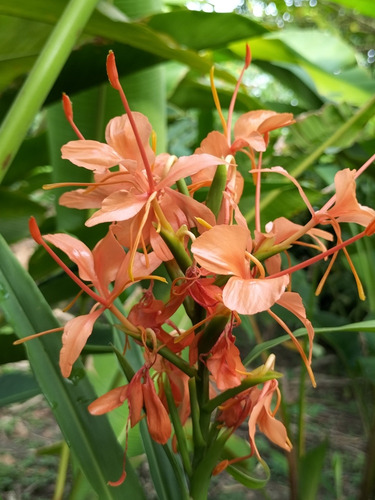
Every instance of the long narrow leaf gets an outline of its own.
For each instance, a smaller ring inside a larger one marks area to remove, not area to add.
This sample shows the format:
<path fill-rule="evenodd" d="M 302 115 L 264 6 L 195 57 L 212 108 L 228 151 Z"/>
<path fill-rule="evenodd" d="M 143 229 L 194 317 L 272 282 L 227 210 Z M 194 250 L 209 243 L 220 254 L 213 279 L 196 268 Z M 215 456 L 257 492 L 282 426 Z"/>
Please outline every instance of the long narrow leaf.
<path fill-rule="evenodd" d="M 30 126 L 35 115 L 44 101 L 76 42 L 78 35 L 85 25 L 96 5 L 99 0 L 71 0 L 53 31 L 25 83 L 21 91 L 18 95 L 4 121 L 0 130 L 0 180 L 3 178 Z"/>
<path fill-rule="evenodd" d="M 62 378 L 58 364 L 60 342 L 54 334 L 27 342 L 28 357 L 36 378 L 53 411 L 66 440 L 79 462 L 81 467 L 100 499 L 124 499 L 127 493 L 130 498 L 143 498 L 143 493 L 136 476 L 128 464 L 126 481 L 119 488 L 113 488 L 107 485 L 108 480 L 116 480 L 121 474 L 123 451 L 116 439 L 106 417 L 92 417 L 87 410 L 87 406 L 96 396 L 86 377 L 83 365 L 76 363 L 70 380 Z M 8 247 L 4 239 L 0 236 L 0 305 L 17 335 L 21 338 L 30 334 L 59 326 L 44 298 L 28 274 L 20 265 Z"/>

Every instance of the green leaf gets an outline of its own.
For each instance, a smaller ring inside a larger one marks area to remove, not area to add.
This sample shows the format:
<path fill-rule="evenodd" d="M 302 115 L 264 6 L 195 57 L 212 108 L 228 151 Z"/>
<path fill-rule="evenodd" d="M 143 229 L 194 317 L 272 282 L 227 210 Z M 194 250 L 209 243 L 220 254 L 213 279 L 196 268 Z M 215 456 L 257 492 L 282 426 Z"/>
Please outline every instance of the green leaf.
<path fill-rule="evenodd" d="M 11 162 L 19 148 L 35 116 L 38 111 L 75 44 L 79 32 L 84 27 L 98 0 L 70 0 L 70 1 L 47 41 L 26 81 L 3 122 L 0 131 L 0 163 L 1 167 L 0 174 L 0 180 L 3 178 Z"/>
<path fill-rule="evenodd" d="M 96 396 L 85 374 L 83 366 L 77 361 L 71 379 L 63 379 L 60 373 L 58 362 L 60 343 L 56 336 L 52 334 L 28 342 L 26 346 L 29 360 L 36 379 L 49 403 L 66 440 L 79 462 L 82 469 L 100 499 L 120 499 L 127 495 L 136 498 L 143 498 L 143 494 L 137 478 L 128 463 L 128 475 L 126 480 L 119 488 L 112 488 L 107 484 L 108 480 L 116 480 L 120 476 L 123 458 L 123 451 L 119 445 L 106 417 L 92 417 L 87 410 L 87 406 Z M 12 327 L 20 338 L 36 332 L 59 327 L 50 309 L 34 283 L 12 254 L 4 239 L 0 237 L 0 305 Z"/>
<path fill-rule="evenodd" d="M 212 49 L 224 47 L 230 42 L 264 34 L 268 32 L 266 28 L 260 24 L 246 17 L 232 13 L 218 13 L 212 12 L 208 13 L 201 11 L 180 10 L 178 11 L 154 15 L 147 22 L 148 26 L 157 31 L 167 35 L 175 42 L 177 42 L 181 45 L 197 51 L 204 49 Z M 194 36 L 192 36 L 192 27 L 194 27 Z"/>
<path fill-rule="evenodd" d="M 315 30 L 295 29 L 282 30 L 249 40 L 255 65 L 258 60 L 272 62 L 279 64 L 295 65 L 299 70 L 300 78 L 313 90 L 318 91 L 320 95 L 327 99 L 340 102 L 345 101 L 358 106 L 362 105 L 374 94 L 375 84 L 369 72 L 363 68 L 359 67 L 356 62 L 356 53 L 349 45 L 337 36 Z M 237 42 L 230 45 L 230 49 L 239 57 L 244 51 L 244 42 Z"/>
<path fill-rule="evenodd" d="M 301 500 L 316 500 L 319 486 L 322 476 L 322 471 L 328 447 L 328 442 L 326 441 L 310 450 L 299 460 L 299 468 L 298 499 Z"/>
<path fill-rule="evenodd" d="M 375 18 L 375 13 L 373 0 L 330 0 L 333 2 L 353 10 L 357 12 L 366 16 L 373 17 Z"/>
<path fill-rule="evenodd" d="M 18 192 L 14 192 L 1 188 L 0 189 L 0 211 L 1 215 L 0 224 L 0 232 L 9 243 L 13 243 L 21 239 L 29 236 L 28 225 L 28 220 L 32 212 L 40 221 L 45 211 L 43 207 L 37 203 L 31 200 L 23 194 Z"/>
<path fill-rule="evenodd" d="M 263 467 L 264 477 L 259 477 L 259 472 L 255 470 L 259 463 L 258 460 L 253 457 L 252 458 L 240 461 L 235 465 L 231 465 L 226 468 L 227 472 L 239 482 L 250 489 L 260 489 L 265 487 L 270 478 L 270 471 L 266 463 L 262 461 L 261 466 Z M 231 460 L 243 456 L 248 456 L 251 452 L 249 443 L 235 434 L 232 434 L 226 444 L 221 459 Z"/>
<path fill-rule="evenodd" d="M 15 371 L 10 373 L 3 373 L 0 377 L 0 406 L 4 406 L 9 404 L 21 402 L 35 396 L 40 393 L 40 389 L 35 379 L 32 374 L 19 371 Z"/>
<path fill-rule="evenodd" d="M 314 329 L 315 334 L 328 334 L 346 332 L 375 332 L 375 319 L 366 321 L 348 324 L 343 326 L 323 327 Z M 249 364 L 253 361 L 263 352 L 273 348 L 291 339 L 288 335 L 283 335 L 277 338 L 267 341 L 253 348 L 251 351 L 246 357 L 244 361 L 245 366 Z M 301 328 L 294 331 L 293 333 L 296 338 L 307 335 L 307 331 L 305 328 Z"/>

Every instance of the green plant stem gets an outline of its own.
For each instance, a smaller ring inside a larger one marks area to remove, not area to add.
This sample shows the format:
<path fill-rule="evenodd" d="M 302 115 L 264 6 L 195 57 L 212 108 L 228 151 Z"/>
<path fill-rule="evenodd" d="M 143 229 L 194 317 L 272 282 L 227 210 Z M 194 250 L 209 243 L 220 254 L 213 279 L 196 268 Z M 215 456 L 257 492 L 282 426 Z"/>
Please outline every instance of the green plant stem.
<path fill-rule="evenodd" d="M 227 178 L 227 166 L 224 164 L 217 166 L 215 174 L 211 185 L 207 195 L 206 202 L 207 207 L 210 208 L 216 218 L 217 217 L 222 203 L 223 196 L 223 192 L 225 189 Z"/>
<path fill-rule="evenodd" d="M 249 376 L 241 382 L 241 384 L 235 387 L 228 389 L 217 396 L 211 399 L 206 403 L 204 407 L 204 411 L 210 413 L 229 399 L 246 390 L 252 387 L 265 382 L 272 379 L 279 378 L 283 375 L 277 372 L 269 371 L 263 375 L 257 376 Z"/>
<path fill-rule="evenodd" d="M 69 462 L 70 450 L 68 446 L 64 440 L 61 445 L 61 450 L 59 466 L 57 476 L 56 485 L 54 493 L 53 500 L 59 500 L 63 499 L 64 490 Z"/>
<path fill-rule="evenodd" d="M 207 500 L 207 494 L 213 470 L 219 459 L 226 442 L 231 434 L 231 430 L 227 429 L 219 436 L 207 450 L 204 456 L 194 469 L 190 484 L 190 495 L 193 500 Z"/>
<path fill-rule="evenodd" d="M 0 181 L 2 180 L 26 134 L 36 114 L 42 105 L 74 46 L 81 32 L 84 28 L 96 5 L 99 0 L 71 0 L 56 25 L 23 86 L 5 118 L 0 130 Z"/>
<path fill-rule="evenodd" d="M 168 377 L 166 376 L 163 383 L 168 405 L 169 412 L 174 429 L 178 445 L 178 450 L 180 454 L 185 471 L 190 477 L 192 471 L 188 449 L 184 430 L 182 426 L 181 422 L 173 397 Z"/>
<path fill-rule="evenodd" d="M 305 395 L 306 397 L 306 392 L 305 388 L 306 384 L 306 377 L 307 373 L 305 369 L 301 369 L 299 383 L 299 394 L 298 405 L 299 409 L 298 422 L 298 457 L 300 458 L 304 455 L 305 451 L 305 420 L 306 400 Z M 304 345 L 307 342 L 303 342 Z"/>
<path fill-rule="evenodd" d="M 369 499 L 374 498 L 375 492 L 375 411 L 373 410 L 372 418 L 372 422 L 368 436 L 366 455 L 365 463 L 360 493 L 358 500 L 365 500 Z M 371 392 L 374 394 L 374 391 Z"/>
<path fill-rule="evenodd" d="M 206 444 L 205 438 L 203 436 L 200 427 L 200 408 L 198 403 L 196 383 L 196 378 L 190 378 L 188 383 L 189 387 L 190 402 L 191 414 L 192 425 L 193 431 L 193 439 L 194 445 L 200 447 L 204 447 Z"/>

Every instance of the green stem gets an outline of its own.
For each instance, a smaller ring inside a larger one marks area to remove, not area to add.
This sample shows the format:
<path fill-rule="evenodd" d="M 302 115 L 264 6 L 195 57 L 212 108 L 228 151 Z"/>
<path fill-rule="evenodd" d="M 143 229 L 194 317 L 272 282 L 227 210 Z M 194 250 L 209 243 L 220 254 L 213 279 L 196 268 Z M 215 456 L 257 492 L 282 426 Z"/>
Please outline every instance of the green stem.
<path fill-rule="evenodd" d="M 200 462 L 194 469 L 190 484 L 190 493 L 192 500 L 207 500 L 207 494 L 213 470 L 217 463 L 227 441 L 231 434 L 231 430 L 227 429 L 213 442 L 212 446 L 210 446 Z"/>
<path fill-rule="evenodd" d="M 192 471 L 186 438 L 176 406 L 174 400 L 171 389 L 170 383 L 167 375 L 164 379 L 164 387 L 165 393 L 167 400 L 169 412 L 174 429 L 178 445 L 178 450 L 180 454 L 185 471 L 190 477 Z"/>
<path fill-rule="evenodd" d="M 193 431 L 193 441 L 195 446 L 203 448 L 206 444 L 205 438 L 203 437 L 200 426 L 200 408 L 198 402 L 197 390 L 196 383 L 196 378 L 190 378 L 188 383 L 189 385 L 190 402 L 191 414 L 192 425 Z"/>
<path fill-rule="evenodd" d="M 55 490 L 53 500 L 62 500 L 65 486 L 67 477 L 67 472 L 69 463 L 70 449 L 64 440 L 61 446 L 61 450 L 60 459 L 57 477 Z"/>
<path fill-rule="evenodd" d="M 306 370 L 302 369 L 300 373 L 299 386 L 299 392 L 298 405 L 299 409 L 298 422 L 298 457 L 300 458 L 304 455 L 305 451 L 305 420 L 306 400 L 305 395 L 306 391 L 305 389 L 306 383 L 305 385 L 306 379 Z M 303 343 L 306 344 L 306 342 Z M 305 346 L 302 347 L 305 348 Z"/>
<path fill-rule="evenodd" d="M 207 195 L 206 202 L 207 207 L 210 208 L 216 218 L 220 209 L 223 197 L 223 191 L 225 190 L 227 178 L 227 166 L 223 164 L 217 166 L 215 174 L 209 190 Z"/>
<path fill-rule="evenodd" d="M 36 114 L 40 108 L 58 76 L 84 27 L 96 6 L 98 0 L 71 0 L 57 23 L 21 90 L 17 96 L 4 120 L 0 130 L 0 181 L 2 180 L 26 134 Z"/>
<path fill-rule="evenodd" d="M 269 371 L 263 375 L 257 376 L 249 376 L 242 381 L 240 385 L 227 390 L 223 392 L 214 398 L 211 399 L 204 405 L 203 410 L 210 413 L 229 399 L 246 390 L 252 387 L 265 382 L 272 379 L 279 378 L 282 376 L 279 372 Z"/>
<path fill-rule="evenodd" d="M 365 464 L 363 474 L 362 482 L 360 491 L 359 500 L 364 500 L 374 498 L 375 492 L 375 413 L 373 410 L 373 419 L 368 437 Z"/>

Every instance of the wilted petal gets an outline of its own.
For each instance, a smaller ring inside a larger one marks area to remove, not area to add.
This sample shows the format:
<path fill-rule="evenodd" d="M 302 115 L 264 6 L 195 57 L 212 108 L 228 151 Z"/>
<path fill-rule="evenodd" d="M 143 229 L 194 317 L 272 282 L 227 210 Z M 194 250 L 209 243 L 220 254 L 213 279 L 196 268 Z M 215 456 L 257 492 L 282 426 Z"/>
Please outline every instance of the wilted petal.
<path fill-rule="evenodd" d="M 284 292 L 290 278 L 286 275 L 277 278 L 257 279 L 244 279 L 237 277 L 231 277 L 223 290 L 223 303 L 227 308 L 240 314 L 252 315 L 269 309 L 281 296 Z"/>
<path fill-rule="evenodd" d="M 128 385 L 113 389 L 107 393 L 98 398 L 94 401 L 88 406 L 88 411 L 93 415 L 101 415 L 106 413 L 122 405 L 125 400 L 127 399 Z"/>
<path fill-rule="evenodd" d="M 92 140 L 78 140 L 69 142 L 61 148 L 62 156 L 63 159 L 67 159 L 76 165 L 100 173 L 105 173 L 110 168 L 117 165 L 121 162 L 122 158 L 118 155 L 114 149 L 107 144 Z"/>
<path fill-rule="evenodd" d="M 60 352 L 60 359 L 59 363 L 63 377 L 69 377 L 74 363 L 78 358 L 88 338 L 92 332 L 94 324 L 103 311 L 103 307 L 89 314 L 76 317 L 69 321 L 67 323 L 64 328 L 64 332 L 62 338 L 62 348 Z"/>
<path fill-rule="evenodd" d="M 154 385 L 148 373 L 145 377 L 145 380 L 142 386 L 144 402 L 147 416 L 147 424 L 150 435 L 157 443 L 164 444 L 167 442 L 171 434 L 171 423 L 167 411 L 156 393 Z"/>

